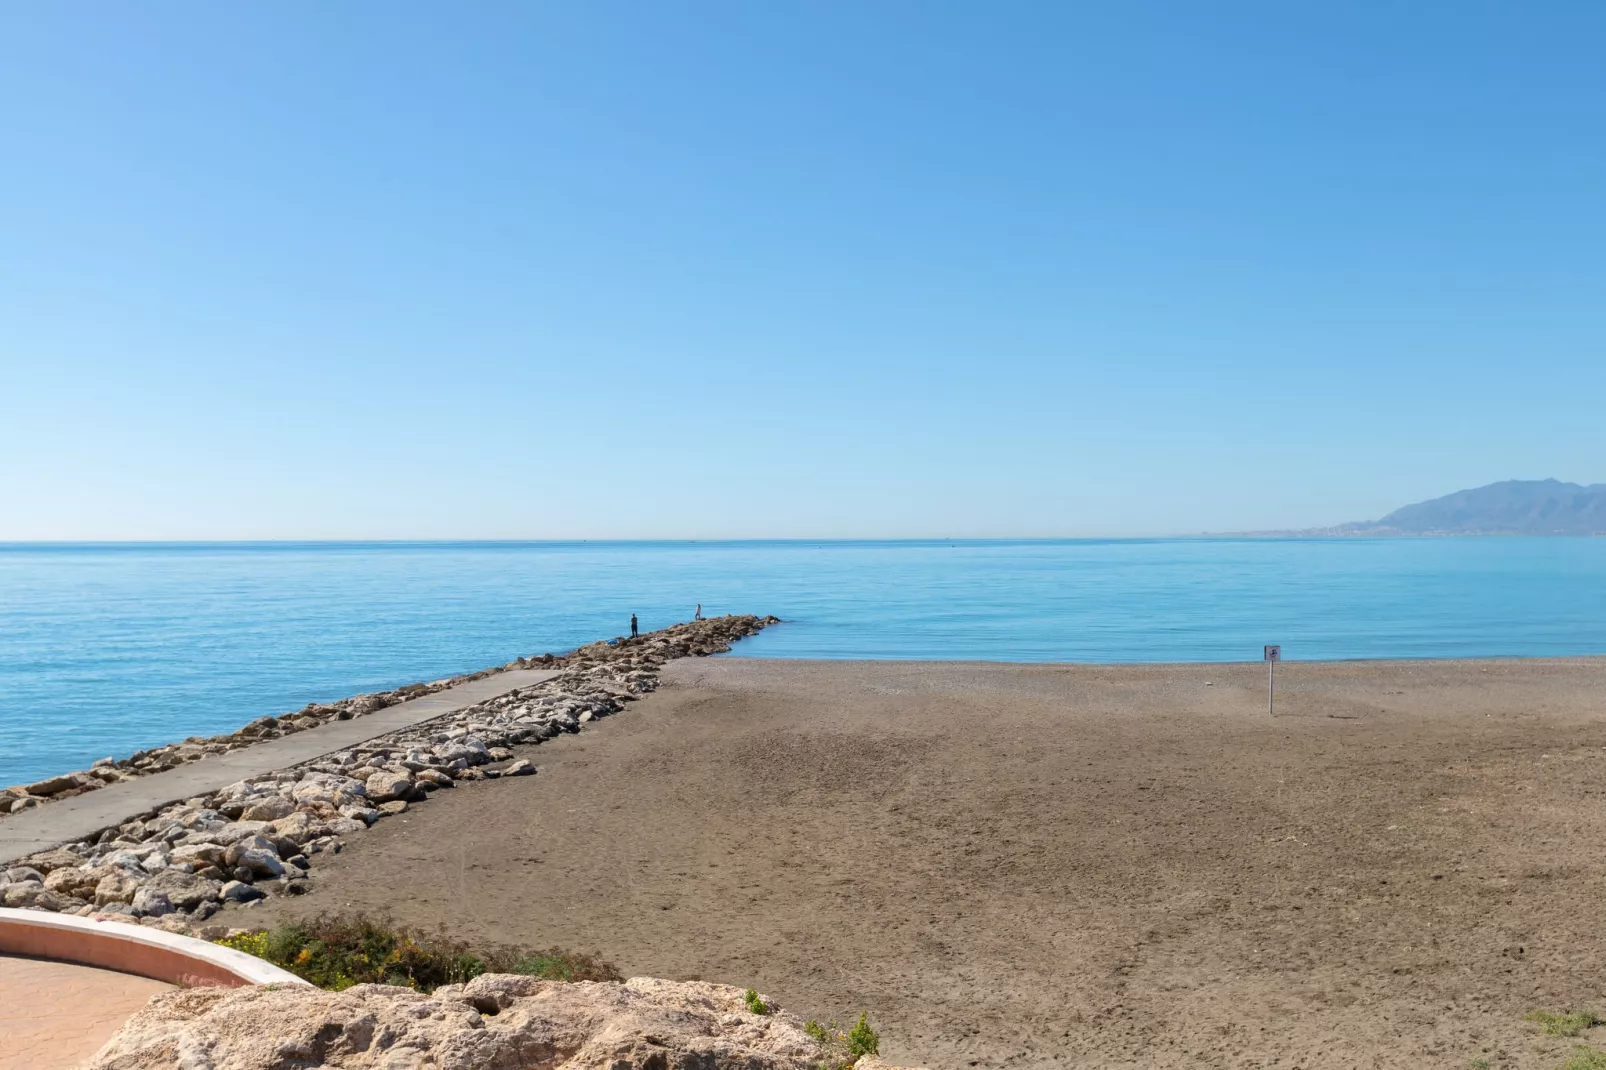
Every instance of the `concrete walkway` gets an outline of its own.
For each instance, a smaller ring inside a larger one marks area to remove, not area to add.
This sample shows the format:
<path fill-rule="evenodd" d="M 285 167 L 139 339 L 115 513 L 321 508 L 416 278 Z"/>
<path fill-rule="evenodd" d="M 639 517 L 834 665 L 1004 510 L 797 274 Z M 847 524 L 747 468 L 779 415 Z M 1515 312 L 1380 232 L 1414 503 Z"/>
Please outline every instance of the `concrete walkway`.
<path fill-rule="evenodd" d="M 246 778 L 278 771 L 468 707 L 514 690 L 544 682 L 559 675 L 559 670 L 513 670 L 471 681 L 347 721 L 336 721 L 291 735 L 204 758 L 167 771 L 118 783 L 86 794 L 41 805 L 17 815 L 0 818 L 0 864 L 88 837 L 146 811 L 215 791 Z"/>

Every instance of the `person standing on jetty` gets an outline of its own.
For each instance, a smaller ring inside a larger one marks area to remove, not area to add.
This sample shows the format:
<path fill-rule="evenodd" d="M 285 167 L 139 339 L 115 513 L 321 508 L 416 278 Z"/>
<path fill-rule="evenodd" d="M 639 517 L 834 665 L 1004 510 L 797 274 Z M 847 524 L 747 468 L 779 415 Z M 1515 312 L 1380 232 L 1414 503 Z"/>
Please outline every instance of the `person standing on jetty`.
<path fill-rule="evenodd" d="M 694 620 L 702 620 L 703 616 L 700 602 L 699 604 L 697 602 L 694 616 Z"/>
<path fill-rule="evenodd" d="M 630 628 L 631 638 L 634 639 L 638 637 L 638 623 L 637 616 L 633 613 L 630 619 Z"/>

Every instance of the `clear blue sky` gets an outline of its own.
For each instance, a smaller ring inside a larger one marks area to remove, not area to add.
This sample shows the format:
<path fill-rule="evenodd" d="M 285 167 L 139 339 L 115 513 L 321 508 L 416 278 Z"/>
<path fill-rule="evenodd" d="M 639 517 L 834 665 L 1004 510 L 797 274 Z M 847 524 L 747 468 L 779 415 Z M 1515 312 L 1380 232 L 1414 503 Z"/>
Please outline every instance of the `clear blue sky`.
<path fill-rule="evenodd" d="M 1151 534 L 1316 525 L 1377 516 L 1402 503 L 1508 477 L 1606 481 L 1606 4 L 1594 3 L 613 3 L 550 4 L 5 4 L 0 30 L 0 538 L 872 536 Z"/>

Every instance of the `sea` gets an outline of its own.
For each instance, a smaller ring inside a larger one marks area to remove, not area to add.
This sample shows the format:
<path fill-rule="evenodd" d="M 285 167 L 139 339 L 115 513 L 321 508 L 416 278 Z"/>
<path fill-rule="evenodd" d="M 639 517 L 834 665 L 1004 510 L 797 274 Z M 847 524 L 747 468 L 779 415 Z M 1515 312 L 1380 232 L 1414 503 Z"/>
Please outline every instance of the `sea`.
<path fill-rule="evenodd" d="M 1170 539 L 1014 541 L 510 542 L 142 544 L 0 544 L 0 786 L 27 782 L 186 737 L 231 731 L 251 719 L 345 696 L 470 671 L 627 632 L 632 612 L 644 631 L 691 618 L 693 612 L 774 614 L 786 622 L 739 644 L 731 656 L 1098 662 L 1196 662 L 1258 660 L 1264 644 L 1280 643 L 1285 660 L 1606 655 L 1606 539 L 1485 537 L 1429 539 Z"/>

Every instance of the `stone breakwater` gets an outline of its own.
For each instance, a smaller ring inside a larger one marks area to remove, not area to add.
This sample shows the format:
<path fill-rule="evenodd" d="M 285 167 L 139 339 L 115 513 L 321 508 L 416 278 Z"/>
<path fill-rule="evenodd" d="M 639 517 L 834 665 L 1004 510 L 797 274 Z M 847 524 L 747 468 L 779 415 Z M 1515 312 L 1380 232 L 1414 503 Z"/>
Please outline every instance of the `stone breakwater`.
<path fill-rule="evenodd" d="M 670 659 L 723 653 L 732 643 L 778 621 L 775 617 L 729 616 L 680 624 L 633 639 L 593 643 L 567 654 L 522 658 L 502 668 L 552 667 L 562 675 L 273 774 L 245 779 L 216 792 L 132 817 L 89 838 L 22 859 L 0 873 L 0 906 L 123 918 L 179 931 L 208 918 L 228 902 L 250 903 L 270 895 L 302 895 L 317 855 L 341 850 L 347 837 L 459 783 L 533 774 L 536 768 L 509 748 L 541 742 L 623 709 L 624 704 L 656 689 L 659 671 Z M 363 696 L 282 718 L 264 718 L 208 743 L 227 749 L 381 708 L 380 696 Z M 117 779 L 148 774 L 200 756 L 161 748 L 168 755 L 151 761 L 152 751 L 109 766 Z M 384 693 L 384 704 L 442 689 L 449 680 Z M 89 790 L 79 783 L 52 794 Z M 31 784 L 22 799 L 37 799 Z"/>
<path fill-rule="evenodd" d="M 362 694 L 325 704 L 313 702 L 295 713 L 258 718 L 230 734 L 207 737 L 190 737 L 181 742 L 138 752 L 126 759 L 104 758 L 94 763 L 90 769 L 58 775 L 25 785 L 16 785 L 0 789 L 0 820 L 42 804 L 81 795 L 114 783 L 164 772 L 193 761 L 304 731 L 335 721 L 350 720 L 464 683 L 515 669 L 532 668 L 566 668 L 590 647 L 565 655 L 546 654 L 520 658 L 508 664 L 450 678 L 407 685 L 391 691 Z"/>
<path fill-rule="evenodd" d="M 774 1007 L 762 1015 L 747 1008 L 742 989 L 717 984 L 637 978 L 621 983 L 559 982 L 509 975 L 488 975 L 426 995 L 403 988 L 364 984 L 337 993 L 302 987 L 200 988 L 159 994 L 116 1033 L 83 1070 L 168 1070 L 173 1067 L 227 1067 L 231 1070 L 297 1070 L 302 1067 L 461 1070 L 660 1070 L 725 1067 L 753 1070 L 808 1070 L 852 1064 L 855 1070 L 896 1070 L 872 1055 L 858 1058 L 822 1045 L 796 1016 Z"/>
<path fill-rule="evenodd" d="M 181 742 L 139 752 L 126 759 L 104 758 L 87 770 L 63 774 L 32 783 L 0 789 L 0 819 L 39 805 L 84 794 L 113 783 L 167 771 L 192 761 L 303 731 L 337 720 L 348 720 L 434 693 L 460 683 L 531 664 L 530 658 L 509 665 L 453 678 L 409 685 L 392 691 L 364 694 L 326 704 L 311 704 L 292 714 L 262 717 L 229 734 L 209 737 L 191 737 Z"/>

